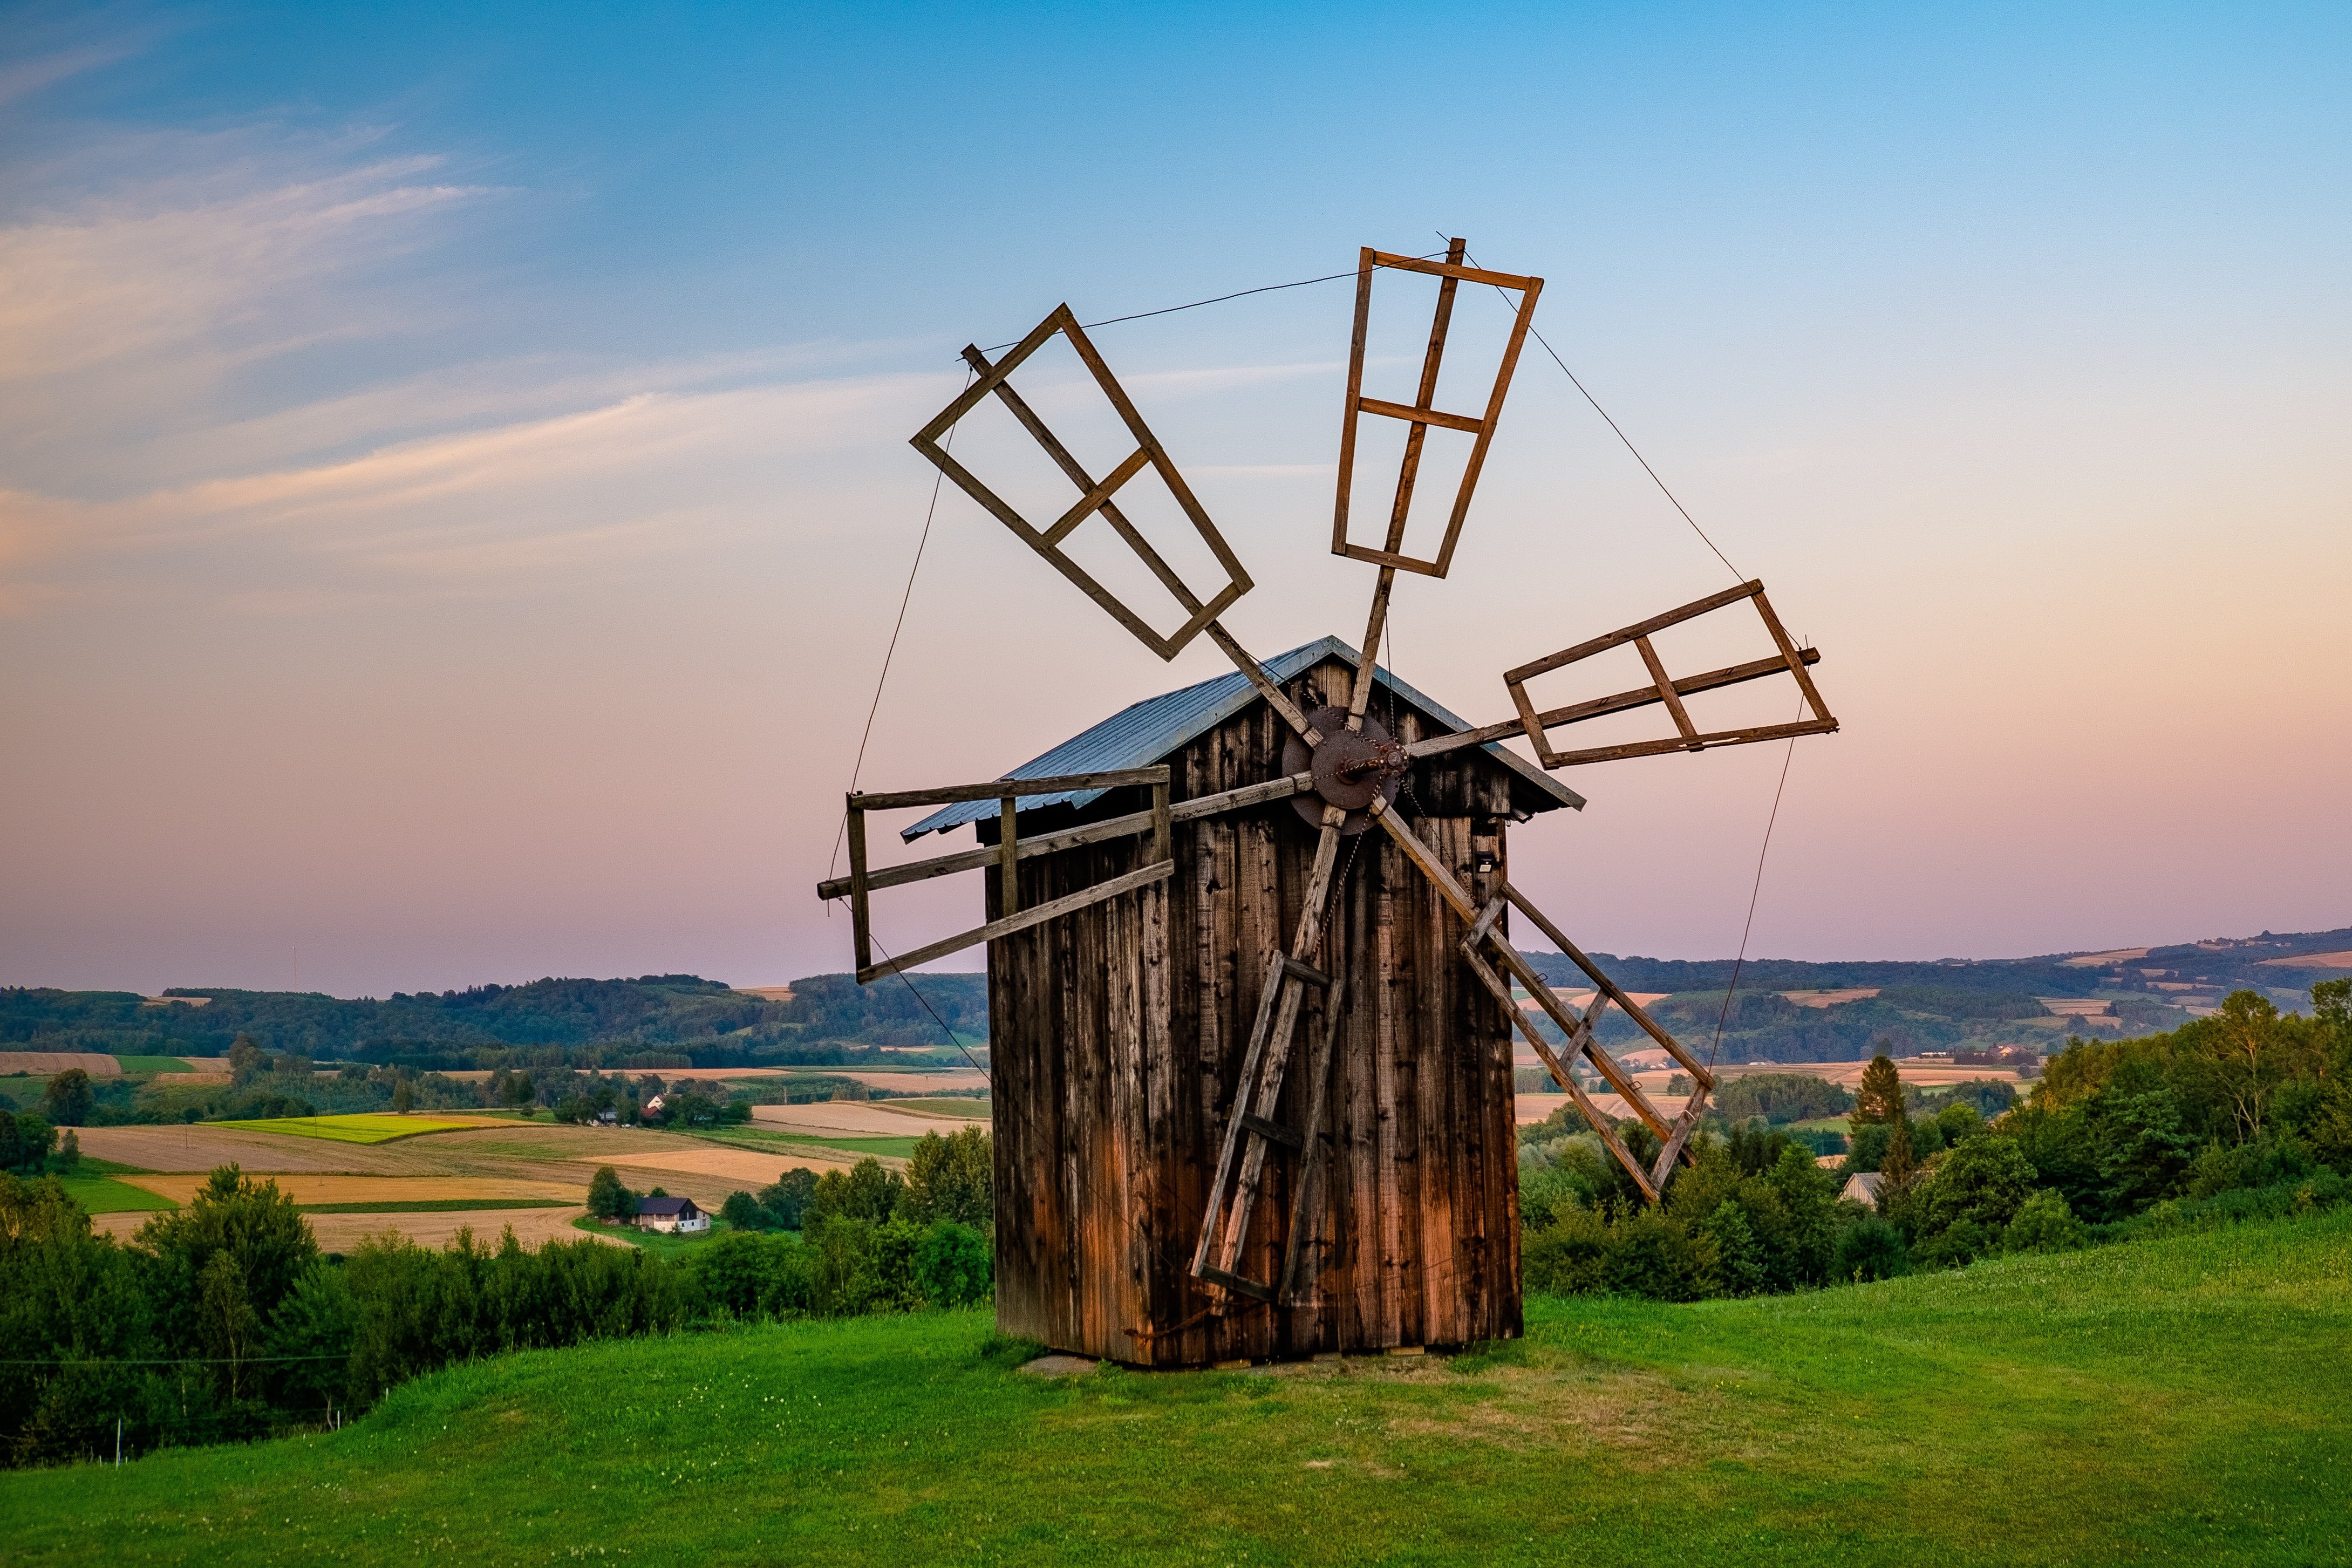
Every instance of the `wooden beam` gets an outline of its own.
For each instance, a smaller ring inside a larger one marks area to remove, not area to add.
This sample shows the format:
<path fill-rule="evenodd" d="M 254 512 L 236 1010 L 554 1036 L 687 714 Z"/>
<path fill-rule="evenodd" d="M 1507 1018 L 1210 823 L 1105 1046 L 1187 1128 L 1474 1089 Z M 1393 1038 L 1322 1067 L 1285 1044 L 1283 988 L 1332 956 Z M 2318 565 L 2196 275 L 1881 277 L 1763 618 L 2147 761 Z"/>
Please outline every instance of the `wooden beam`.
<path fill-rule="evenodd" d="M 1000 802 L 1000 838 L 998 847 L 1000 875 L 1000 914 L 1008 917 L 1018 912 L 1020 903 L 1018 874 L 1017 799 L 1007 795 Z"/>
<path fill-rule="evenodd" d="M 1175 870 L 1172 861 L 1145 866 L 1084 890 L 1038 905 L 897 957 L 878 965 L 862 965 L 855 977 L 861 985 L 887 974 L 909 969 L 961 950 L 1013 933 L 1142 887 L 1170 879 Z"/>
<path fill-rule="evenodd" d="M 1171 825 L 1268 804 L 1312 788 L 1312 772 L 1306 772 L 1169 805 Z M 1087 844 L 1157 831 L 1150 811 L 1123 816 L 1046 837 L 1020 839 L 1018 854 L 1024 859 Z M 867 873 L 866 889 L 876 890 L 996 865 L 998 847 L 986 847 Z M 850 877 L 820 882 L 815 891 L 822 900 L 851 896 L 853 889 Z"/>
<path fill-rule="evenodd" d="M 1056 544 L 1095 511 L 1105 507 L 1118 489 L 1150 461 L 1150 452 L 1140 447 L 1103 479 L 1089 488 L 1084 496 L 1042 535 L 1048 544 Z"/>
<path fill-rule="evenodd" d="M 1650 1202 L 1657 1201 L 1658 1190 L 1641 1165 L 1617 1136 L 1610 1121 L 1576 1080 L 1573 1074 L 1512 998 L 1509 987 L 1474 950 L 1465 953 L 1475 973 L 1495 995 L 1538 1056 L 1556 1082 L 1569 1096 L 1587 1122 Z"/>
<path fill-rule="evenodd" d="M 1760 581 L 1751 580 L 1654 616 L 1507 671 L 1504 678 L 1507 682 L 1523 681 L 1697 616 L 1745 597 L 1752 597 L 1763 590 Z"/>
<path fill-rule="evenodd" d="M 1521 718 L 1465 731 L 1429 737 L 1408 745 L 1408 753 L 1417 759 L 1496 742 L 1527 732 L 1530 723 L 1537 729 L 1552 728 L 1654 704 L 1662 700 L 1655 686 L 1644 687 L 1538 713 L 1525 699 L 1523 687 L 1513 689 L 1514 700 L 1522 707 Z M 1777 656 L 1677 679 L 1673 683 L 1677 693 L 1684 696 L 1783 674 L 1788 668 L 1784 659 Z M 1810 665 L 1820 662 L 1820 651 L 1807 647 L 1798 651 L 1801 662 Z"/>
<path fill-rule="evenodd" d="M 1697 1084 L 1711 1091 L 1716 1086 L 1716 1078 L 1596 965 L 1519 890 L 1505 879 L 1499 890 L 1593 982 L 1597 990 L 1603 992 L 1692 1075 Z"/>
<path fill-rule="evenodd" d="M 1475 435 L 1481 433 L 1484 427 L 1482 420 L 1439 411 L 1429 407 L 1407 405 L 1367 396 L 1360 396 L 1358 406 L 1363 411 L 1407 422 L 1418 428 L 1433 426 Z"/>
<path fill-rule="evenodd" d="M 1135 786 L 1147 786 L 1169 782 L 1170 771 L 1166 765 L 1027 779 L 999 779 L 983 783 L 916 791 L 866 794 L 851 796 L 866 811 L 890 810 L 991 799 L 1012 795 L 1025 799 L 1049 795 Z"/>
<path fill-rule="evenodd" d="M 1473 268 L 1452 262 L 1440 262 L 1407 256 L 1372 252 L 1372 261 L 1377 266 L 1498 287 L 1516 291 L 1541 287 L 1542 279 L 1531 277 L 1507 274 Z"/>
<path fill-rule="evenodd" d="M 1694 750 L 1697 749 L 1698 734 L 1683 703 L 1649 638 L 1644 636 L 1634 638 L 1634 644 L 1652 677 L 1661 700 L 1667 708 L 1685 744 Z"/>
<path fill-rule="evenodd" d="M 845 832 L 850 869 L 849 889 L 851 893 L 855 962 L 858 969 L 869 967 L 872 962 L 869 915 L 868 881 L 866 873 L 867 853 L 865 812 L 856 793 L 847 796 Z"/>
<path fill-rule="evenodd" d="M 1696 752 L 1723 746 L 1751 743 L 1809 734 L 1835 732 L 1840 727 L 1835 720 L 1814 720 L 1697 734 L 1690 740 L 1672 739 L 1555 752 L 1544 760 L 1546 768 L 1558 768 L 1677 752 Z"/>

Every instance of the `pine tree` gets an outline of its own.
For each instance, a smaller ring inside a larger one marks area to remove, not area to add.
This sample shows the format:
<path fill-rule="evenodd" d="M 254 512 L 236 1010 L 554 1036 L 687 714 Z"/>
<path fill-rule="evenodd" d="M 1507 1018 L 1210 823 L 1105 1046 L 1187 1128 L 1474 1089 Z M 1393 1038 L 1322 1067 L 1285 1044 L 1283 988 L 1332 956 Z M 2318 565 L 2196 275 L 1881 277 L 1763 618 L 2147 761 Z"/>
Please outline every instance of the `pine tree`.
<path fill-rule="evenodd" d="M 1852 1113 L 1852 1125 L 1856 1128 L 1869 1124 L 1895 1122 L 1905 1116 L 1905 1092 L 1895 1066 L 1890 1058 L 1881 1053 L 1874 1057 L 1865 1068 L 1857 1089 L 1854 1108 Z"/>
<path fill-rule="evenodd" d="M 1911 1138 L 1909 1121 L 1898 1106 L 1882 1169 L 1883 1178 L 1882 1208 L 1886 1200 L 1908 1186 L 1916 1170 L 1916 1161 Z"/>

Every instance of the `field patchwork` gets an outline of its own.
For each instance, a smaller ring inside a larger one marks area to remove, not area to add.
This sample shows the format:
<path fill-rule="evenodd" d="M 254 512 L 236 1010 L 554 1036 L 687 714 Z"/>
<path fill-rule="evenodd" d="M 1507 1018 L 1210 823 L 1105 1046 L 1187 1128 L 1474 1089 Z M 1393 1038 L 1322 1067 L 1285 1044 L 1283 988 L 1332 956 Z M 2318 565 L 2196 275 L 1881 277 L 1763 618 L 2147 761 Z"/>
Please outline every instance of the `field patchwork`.
<path fill-rule="evenodd" d="M 209 1124 L 230 1130 L 310 1138 L 364 1145 L 376 1144 L 430 1133 L 512 1124 L 502 1119 L 484 1117 L 459 1117 L 362 1113 L 319 1117 L 222 1121 Z"/>

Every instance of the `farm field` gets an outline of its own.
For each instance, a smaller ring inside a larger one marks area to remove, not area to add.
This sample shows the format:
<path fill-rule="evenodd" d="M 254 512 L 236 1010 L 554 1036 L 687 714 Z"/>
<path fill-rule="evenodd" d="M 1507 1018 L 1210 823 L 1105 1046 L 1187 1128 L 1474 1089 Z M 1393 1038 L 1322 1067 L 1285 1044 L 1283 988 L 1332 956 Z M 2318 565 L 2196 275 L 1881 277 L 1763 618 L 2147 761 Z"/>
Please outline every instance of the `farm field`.
<path fill-rule="evenodd" d="M 26 1559 L 68 1563 L 568 1561 L 580 1552 L 646 1563 L 1076 1563 L 1808 1564 L 2314 1563 L 2352 1556 L 2352 1373 L 2339 1351 L 2352 1327 L 2352 1215 L 2339 1214 L 1825 1292 L 1681 1306 L 1620 1300 L 1533 1301 L 1528 1338 L 1472 1353 L 1207 1373 L 1033 1377 L 1014 1370 L 1030 1352 L 993 1339 L 985 1310 L 779 1326 L 530 1353 L 457 1367 L 397 1389 L 379 1410 L 340 1434 L 150 1456 L 130 1465 L 0 1474 L 0 1512 Z"/>
<path fill-rule="evenodd" d="M 178 1206 L 172 1199 L 111 1175 L 77 1175 L 59 1179 L 67 1194 L 91 1215 L 130 1215 L 137 1222 L 142 1222 L 147 1214 Z"/>
<path fill-rule="evenodd" d="M 479 1119 L 467 1129 L 373 1144 L 356 1144 L 233 1128 L 222 1123 L 79 1129 L 85 1153 L 111 1164 L 115 1180 L 162 1197 L 185 1201 L 214 1167 L 235 1163 L 249 1174 L 273 1176 L 299 1205 L 331 1205 L 344 1212 L 312 1215 L 322 1246 L 342 1250 L 360 1236 L 393 1228 L 424 1242 L 446 1241 L 464 1222 L 491 1238 L 509 1221 L 526 1240 L 561 1235 L 582 1210 L 589 1180 L 599 1164 L 614 1163 L 633 1187 L 660 1186 L 715 1212 L 736 1189 L 758 1190 L 796 1164 L 818 1170 L 846 1168 L 856 1156 L 787 1143 L 758 1151 L 697 1137 L 647 1131 Z M 137 1211 L 96 1215 L 100 1227 L 127 1237 L 144 1220 Z M 456 1199 L 493 1205 L 529 1201 L 562 1205 L 541 1210 L 508 1208 L 449 1211 L 437 1205 Z"/>
<path fill-rule="evenodd" d="M 498 1119 L 483 1117 L 457 1117 L 361 1113 L 316 1117 L 223 1121 L 210 1124 L 232 1130 L 302 1137 L 367 1145 L 431 1133 L 509 1124 Z"/>
<path fill-rule="evenodd" d="M 990 1100 L 967 1096 L 869 1101 L 892 1113 L 984 1121 L 992 1115 Z"/>
<path fill-rule="evenodd" d="M 874 1101 L 827 1101 L 790 1105 L 764 1105 L 752 1107 L 752 1125 L 761 1129 L 814 1137 L 919 1137 L 931 1131 L 949 1137 L 971 1123 L 967 1118 L 913 1112 Z"/>

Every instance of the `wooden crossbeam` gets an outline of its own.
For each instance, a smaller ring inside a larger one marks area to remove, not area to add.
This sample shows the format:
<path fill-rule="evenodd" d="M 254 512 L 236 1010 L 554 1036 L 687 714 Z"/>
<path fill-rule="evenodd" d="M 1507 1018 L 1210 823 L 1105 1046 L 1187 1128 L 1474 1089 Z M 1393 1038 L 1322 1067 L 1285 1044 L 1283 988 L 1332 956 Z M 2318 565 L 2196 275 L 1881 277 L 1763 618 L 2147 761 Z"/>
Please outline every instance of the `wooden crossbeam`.
<path fill-rule="evenodd" d="M 1536 729 L 1553 728 L 1661 702 L 1660 689 L 1654 684 L 1637 689 L 1465 731 L 1431 736 L 1407 745 L 1407 753 L 1416 760 L 1494 742 L 1528 732 L 1531 720 Z M 1775 657 L 1675 679 L 1671 685 L 1679 697 L 1780 675 L 1787 669 L 1784 659 Z M 1820 661 L 1818 649 L 1800 649 L 1800 661 L 1810 666 Z M 1669 749 L 1681 749 L 1681 742 L 1667 742 Z"/>
<path fill-rule="evenodd" d="M 1400 570 L 1442 578 L 1447 574 L 1543 284 L 1542 279 L 1487 271 L 1462 265 L 1465 241 L 1453 238 L 1443 264 L 1361 248 L 1336 492 L 1332 552 L 1380 565 L 1386 573 Z M 1373 277 L 1381 268 L 1433 275 L 1442 281 L 1419 396 L 1412 405 L 1366 396 L 1362 390 Z M 1433 398 L 1455 291 L 1462 281 L 1495 286 L 1520 294 L 1519 303 L 1484 413 L 1476 417 L 1435 409 Z M 1385 544 L 1378 549 L 1350 543 L 1348 533 L 1359 418 L 1366 414 L 1405 421 L 1409 430 Z M 1402 552 L 1402 531 L 1417 476 L 1423 441 L 1431 426 L 1471 434 L 1473 443 L 1436 556 L 1422 560 Z"/>
<path fill-rule="evenodd" d="M 1171 768 L 1160 766 L 869 795 L 854 792 L 845 797 L 845 835 L 850 858 L 850 877 L 819 884 L 820 898 L 850 898 L 857 981 L 860 984 L 1012 933 L 1172 877 Z M 870 926 L 870 895 L 875 889 L 992 865 L 999 868 L 999 919 L 876 963 Z M 874 874 L 867 864 L 866 816 L 873 811 L 992 799 L 1000 802 L 999 843 L 977 850 Z M 1018 864 L 1024 857 L 1091 841 L 1145 833 L 1152 835 L 1151 857 L 1144 865 L 1093 887 L 1025 910 L 1021 907 Z M 1024 846 L 1018 836 L 1018 804 L 1021 797 L 1133 786 L 1150 787 L 1153 800 L 1150 810 Z M 1276 799 L 1296 792 L 1308 773 L 1255 787 L 1262 799 Z M 1244 792 L 1194 803 L 1208 816 L 1212 804 Z"/>
<path fill-rule="evenodd" d="M 967 346 L 963 355 L 978 374 L 968 387 L 911 438 L 911 444 L 962 489 L 1163 659 L 1171 659 L 1254 585 L 1244 568 L 1066 304 L 1058 306 L 1002 360 L 992 363 L 977 346 Z M 1136 453 L 1097 482 L 1008 384 L 1013 372 L 1058 333 L 1067 340 L 1139 445 Z M 1080 492 L 1080 500 L 1042 531 L 949 453 L 941 439 L 953 426 L 990 395 L 996 396 L 1065 472 Z M 1155 469 L 1224 573 L 1227 582 L 1205 601 L 1196 595 L 1123 515 L 1110 498 L 1147 465 Z M 1188 614 L 1176 631 L 1163 636 L 1059 548 L 1066 535 L 1098 511 Z"/>
<path fill-rule="evenodd" d="M 1752 580 L 1507 670 L 1504 679 L 1518 717 L 1516 721 L 1474 733 L 1491 740 L 1500 733 L 1525 733 L 1547 769 L 1682 751 L 1693 752 L 1806 734 L 1834 732 L 1839 727 L 1806 668 L 1819 657 L 1796 647 L 1770 605 L 1760 581 Z M 1650 638 L 1657 632 L 1744 599 L 1755 607 L 1779 651 L 1778 657 L 1679 680 L 1670 677 Z M 1798 721 L 1702 732 L 1696 727 L 1681 699 L 1687 694 L 1785 672 L 1794 677 L 1811 718 Z M 1646 694 L 1627 693 L 1548 712 L 1538 712 L 1527 686 L 1532 679 L 1631 642 L 1641 656 L 1653 681 Z M 1547 731 L 1655 701 L 1664 704 L 1678 731 L 1677 738 L 1566 751 L 1553 748 Z M 1456 746 L 1474 742 L 1467 735 L 1443 738 Z"/>
<path fill-rule="evenodd" d="M 1654 1182 L 1616 1139 L 1611 1126 L 1512 996 L 1510 987 L 1484 955 L 1489 952 L 1562 1030 L 1573 1054 L 1580 1050 L 1646 1126 L 1683 1155 L 1689 1133 L 1686 1127 L 1681 1136 L 1597 1038 L 1596 1026 L 1604 1002 L 1614 1002 L 1694 1074 L 1701 1095 L 1715 1085 L 1715 1078 L 1571 942 L 1522 894 L 1503 880 L 1496 898 L 1481 908 L 1395 812 L 1377 798 L 1368 810 L 1470 928 L 1461 946 L 1467 961 L 1498 999 L 1583 1115 L 1650 1198 L 1656 1198 L 1664 1179 Z M 1501 905 L 1506 902 L 1526 914 L 1596 984 L 1596 1002 L 1581 1015 L 1568 1005 L 1500 932 Z"/>
<path fill-rule="evenodd" d="M 1304 772 L 1255 784 L 1169 805 L 1166 816 L 1171 826 L 1272 803 L 1312 788 L 1312 773 Z M 1155 836 L 1155 858 L 1167 858 L 1168 847 L 1157 842 L 1160 830 L 1156 807 L 1051 835 L 1018 840 L 1018 858 L 1024 859 L 1088 844 L 1150 833 Z M 870 891 L 999 864 L 999 847 L 984 847 L 866 873 L 864 886 Z M 853 878 L 845 877 L 820 882 L 815 891 L 822 900 L 852 896 Z M 857 832 L 861 855 L 864 845 L 862 814 Z M 875 809 L 872 795 L 864 797 L 866 810 Z"/>

